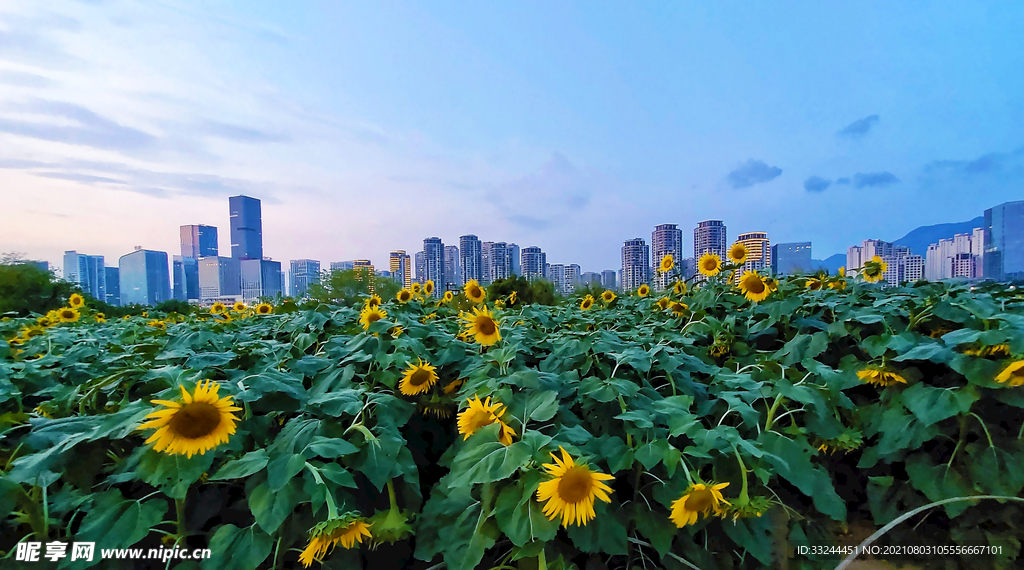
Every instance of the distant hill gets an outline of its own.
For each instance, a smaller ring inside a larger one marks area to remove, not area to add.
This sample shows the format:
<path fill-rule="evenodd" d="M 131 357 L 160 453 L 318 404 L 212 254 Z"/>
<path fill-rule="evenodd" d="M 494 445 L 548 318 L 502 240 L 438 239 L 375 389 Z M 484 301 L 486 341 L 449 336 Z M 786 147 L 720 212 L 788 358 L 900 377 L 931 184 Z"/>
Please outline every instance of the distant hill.
<path fill-rule="evenodd" d="M 830 273 L 835 274 L 839 267 L 845 266 L 846 262 L 846 256 L 845 252 L 840 254 L 836 254 L 829 257 L 824 260 L 811 260 L 812 265 L 815 269 L 822 268 L 828 270 Z"/>
<path fill-rule="evenodd" d="M 929 245 L 933 243 L 938 243 L 940 239 L 951 238 L 960 233 L 971 233 L 974 228 L 982 227 L 984 219 L 983 215 L 969 221 L 954 223 L 947 223 L 918 227 L 893 243 L 910 247 L 912 253 L 925 256 Z"/>

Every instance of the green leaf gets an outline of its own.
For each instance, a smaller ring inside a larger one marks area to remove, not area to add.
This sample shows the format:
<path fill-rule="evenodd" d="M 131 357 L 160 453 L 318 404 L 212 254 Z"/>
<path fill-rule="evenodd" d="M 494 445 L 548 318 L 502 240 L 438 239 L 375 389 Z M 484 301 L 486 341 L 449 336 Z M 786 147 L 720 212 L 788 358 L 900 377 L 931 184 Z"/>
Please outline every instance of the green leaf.
<path fill-rule="evenodd" d="M 339 418 L 345 415 L 352 417 L 356 416 L 363 407 L 364 403 L 362 392 L 355 389 L 348 388 L 333 392 L 327 393 L 313 397 L 308 401 L 308 405 L 317 407 L 325 414 L 329 416 Z"/>
<path fill-rule="evenodd" d="M 134 501 L 125 501 L 120 491 L 115 488 L 95 495 L 93 507 L 87 513 L 74 537 L 78 542 L 95 542 L 98 548 L 126 548 L 140 541 L 150 533 L 150 529 L 162 520 L 168 505 L 167 500 L 153 499 L 144 502 Z M 69 557 L 61 561 L 73 568 L 82 568 L 94 565 L 100 561 L 97 555 L 91 563 L 79 560 L 72 564 Z"/>
<path fill-rule="evenodd" d="M 657 464 L 661 462 L 669 451 L 670 446 L 668 441 L 664 439 L 657 439 L 640 446 L 636 449 L 635 456 L 648 471 L 654 468 Z"/>
<path fill-rule="evenodd" d="M 302 496 L 301 485 L 298 480 L 291 480 L 283 487 L 276 491 L 271 490 L 267 483 L 261 483 L 253 489 L 248 498 L 249 507 L 259 527 L 267 533 L 272 534 L 276 531 L 299 503 Z"/>
<path fill-rule="evenodd" d="M 259 449 L 248 453 L 236 460 L 229 461 L 222 466 L 209 480 L 221 480 L 238 479 L 250 476 L 260 471 L 267 466 L 269 459 L 265 449 Z"/>
<path fill-rule="evenodd" d="M 606 503 L 596 499 L 595 504 L 596 517 L 585 525 L 581 526 L 573 524 L 567 528 L 567 534 L 576 547 L 586 552 L 603 552 L 610 555 L 625 555 L 628 550 L 627 533 L 625 525 L 618 518 L 615 511 Z"/>
<path fill-rule="evenodd" d="M 251 570 L 259 567 L 271 553 L 273 542 L 270 536 L 255 525 L 244 528 L 239 528 L 232 524 L 227 524 L 219 527 L 210 540 L 211 558 L 203 560 L 201 564 L 203 570 Z"/>
<path fill-rule="evenodd" d="M 940 501 L 948 498 L 968 496 L 976 494 L 966 479 L 955 469 L 949 468 L 945 465 L 934 465 L 927 453 L 916 453 L 907 458 L 905 467 L 910 483 L 931 501 Z M 943 505 L 948 516 L 953 517 L 957 516 L 970 506 L 970 502 L 956 502 Z"/>
<path fill-rule="evenodd" d="M 180 499 L 184 498 L 190 486 L 200 479 L 202 475 L 210 470 L 214 459 L 214 454 L 210 452 L 189 458 L 183 455 L 173 454 L 167 454 L 150 449 L 146 449 L 139 461 L 136 473 L 141 480 L 158 488 L 171 498 Z"/>
<path fill-rule="evenodd" d="M 326 458 L 335 458 L 358 453 L 359 448 L 343 438 L 332 438 L 316 436 L 306 448 L 305 454 L 309 457 L 319 456 Z"/>
<path fill-rule="evenodd" d="M 296 475 L 302 470 L 305 464 L 305 457 L 301 454 L 293 454 L 289 455 L 280 455 L 270 460 L 267 469 L 267 484 L 270 490 L 274 492 L 278 491 L 287 484 Z"/>
<path fill-rule="evenodd" d="M 899 396 L 906 408 L 910 411 L 926 426 L 957 415 L 968 413 L 973 403 L 980 397 L 976 389 L 970 385 L 962 389 L 947 388 L 947 389 L 928 386 L 923 383 L 917 383 L 904 390 Z"/>
<path fill-rule="evenodd" d="M 770 567 L 773 563 L 773 554 L 775 550 L 772 533 L 771 520 L 769 516 L 741 518 L 733 524 L 722 524 L 722 528 L 729 537 L 751 555 L 763 564 Z"/>
<path fill-rule="evenodd" d="M 494 515 L 500 529 L 516 546 L 524 546 L 532 541 L 551 541 L 555 536 L 559 526 L 559 520 L 550 520 L 542 513 L 542 505 L 535 498 L 536 491 L 543 478 L 538 472 L 532 471 L 527 473 L 514 484 L 505 487 L 496 499 Z"/>
<path fill-rule="evenodd" d="M 497 441 L 499 424 L 492 424 L 483 428 L 473 435 L 456 455 L 452 464 L 452 476 L 448 486 L 467 486 L 477 483 L 491 482 L 505 479 L 529 461 L 533 454 L 529 442 L 518 441 L 507 447 Z"/>
<path fill-rule="evenodd" d="M 812 449 L 805 443 L 799 443 L 773 432 L 764 432 L 760 439 L 761 447 L 768 452 L 765 457 L 775 467 L 778 474 L 794 485 L 807 496 L 811 497 L 816 508 L 821 512 L 838 521 L 846 520 L 846 503 L 837 495 L 830 477 L 822 468 L 811 463 Z"/>

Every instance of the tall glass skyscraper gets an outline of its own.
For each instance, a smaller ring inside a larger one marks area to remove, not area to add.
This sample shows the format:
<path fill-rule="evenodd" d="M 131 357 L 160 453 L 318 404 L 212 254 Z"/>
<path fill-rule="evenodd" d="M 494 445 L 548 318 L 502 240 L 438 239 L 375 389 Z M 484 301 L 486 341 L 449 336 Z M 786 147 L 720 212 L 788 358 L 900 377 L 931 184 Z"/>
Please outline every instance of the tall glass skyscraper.
<path fill-rule="evenodd" d="M 811 242 L 795 242 L 793 243 L 782 243 L 771 246 L 771 271 L 773 275 L 793 275 L 803 273 L 809 273 L 813 271 L 811 256 Z"/>
<path fill-rule="evenodd" d="M 984 211 L 984 232 L 983 277 L 998 280 L 1024 280 L 1024 201 L 1015 201 L 1001 204 Z"/>
<path fill-rule="evenodd" d="M 464 284 L 474 279 L 480 282 L 484 279 L 483 273 L 482 244 L 477 235 L 465 235 L 460 237 L 460 261 L 461 279 Z"/>
<path fill-rule="evenodd" d="M 172 261 L 172 282 L 173 298 L 182 301 L 196 301 L 200 300 L 199 270 L 199 263 L 196 258 L 174 255 Z"/>
<path fill-rule="evenodd" d="M 257 199 L 240 195 L 229 198 L 230 218 L 231 257 L 237 259 L 262 259 L 263 255 L 262 238 L 261 201 Z"/>
<path fill-rule="evenodd" d="M 217 228 L 213 226 L 201 225 L 182 225 L 180 229 L 181 257 L 186 257 L 198 260 L 200 257 L 218 256 L 218 239 Z"/>
<path fill-rule="evenodd" d="M 240 260 L 240 272 L 242 300 L 247 303 L 253 303 L 264 297 L 274 298 L 282 294 L 283 282 L 281 263 L 276 261 L 258 259 Z"/>
<path fill-rule="evenodd" d="M 407 288 L 411 286 L 411 277 L 410 256 L 403 250 L 395 250 L 390 252 L 389 259 L 390 263 L 389 268 L 393 279 L 398 282 L 400 286 Z"/>
<path fill-rule="evenodd" d="M 443 287 L 447 290 L 457 290 L 462 287 L 463 283 L 461 280 L 460 253 L 458 246 L 445 246 L 444 250 L 445 254 L 445 265 L 444 270 L 446 282 Z"/>
<path fill-rule="evenodd" d="M 106 278 L 104 257 L 80 254 L 75 251 L 66 251 L 64 255 L 64 279 L 79 286 L 83 292 L 98 300 L 106 300 Z"/>
<path fill-rule="evenodd" d="M 219 256 L 215 257 L 207 257 L 199 260 L 199 290 L 200 300 L 206 302 L 217 300 L 224 300 L 228 297 L 238 298 L 242 295 L 241 286 L 241 271 L 239 259 Z"/>
<path fill-rule="evenodd" d="M 320 261 L 305 259 L 290 261 L 289 284 L 289 296 L 299 299 L 305 296 L 310 285 L 320 283 Z"/>
<path fill-rule="evenodd" d="M 437 237 L 424 238 L 424 244 L 425 280 L 433 280 L 435 287 L 433 296 L 438 297 L 442 295 L 445 282 L 444 263 L 444 245 L 441 239 Z"/>
<path fill-rule="evenodd" d="M 106 302 L 113 306 L 120 306 L 120 282 L 119 267 L 105 267 L 106 287 Z"/>
<path fill-rule="evenodd" d="M 171 294 L 168 258 L 166 252 L 138 249 L 119 258 L 120 299 L 122 305 L 138 304 L 143 305 L 155 305 L 171 299 Z"/>

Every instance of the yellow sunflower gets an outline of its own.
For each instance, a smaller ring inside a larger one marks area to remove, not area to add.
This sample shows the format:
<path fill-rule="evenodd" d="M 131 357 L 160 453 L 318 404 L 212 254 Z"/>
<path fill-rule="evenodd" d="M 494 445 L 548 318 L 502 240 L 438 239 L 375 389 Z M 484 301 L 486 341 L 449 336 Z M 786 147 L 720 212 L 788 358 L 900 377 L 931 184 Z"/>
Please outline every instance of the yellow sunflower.
<path fill-rule="evenodd" d="M 593 295 L 588 295 L 583 298 L 580 304 L 580 310 L 589 310 L 593 306 L 594 300 Z"/>
<path fill-rule="evenodd" d="M 616 297 L 615 293 L 610 290 L 605 290 L 601 295 L 602 301 L 607 304 L 615 301 Z"/>
<path fill-rule="evenodd" d="M 646 284 L 642 284 L 637 290 L 637 295 L 640 297 L 647 297 L 650 293 L 650 287 Z"/>
<path fill-rule="evenodd" d="M 433 280 L 428 280 L 424 285 L 423 290 L 426 295 L 432 295 L 434 291 L 435 287 Z"/>
<path fill-rule="evenodd" d="M 538 502 L 546 502 L 542 510 L 550 520 L 561 516 L 563 528 L 573 524 L 584 526 L 597 515 L 594 509 L 595 497 L 607 503 L 612 501 L 608 494 L 612 489 L 602 481 L 614 480 L 614 476 L 591 470 L 586 464 L 581 463 L 577 464 L 569 454 L 560 446 L 562 457 L 558 457 L 555 453 L 550 453 L 555 463 L 542 465 L 553 478 L 540 484 L 537 493 Z"/>
<path fill-rule="evenodd" d="M 744 244 L 737 242 L 732 245 L 727 253 L 727 256 L 729 260 L 736 264 L 741 264 L 745 262 L 748 255 L 748 251 Z"/>
<path fill-rule="evenodd" d="M 193 454 L 202 454 L 222 443 L 226 443 L 236 430 L 235 423 L 238 419 L 231 413 L 242 409 L 234 406 L 231 396 L 218 397 L 219 385 L 208 380 L 197 385 L 193 394 L 189 394 L 181 385 L 181 402 L 165 400 L 152 400 L 154 404 L 165 406 L 165 409 L 148 414 L 145 418 L 154 418 L 138 426 L 138 430 L 158 429 L 155 433 L 148 438 L 145 443 L 155 442 L 153 449 L 170 454 L 183 454 L 190 458 Z"/>
<path fill-rule="evenodd" d="M 823 285 L 823 280 L 816 278 L 808 278 L 805 285 L 807 289 L 814 291 L 820 290 Z"/>
<path fill-rule="evenodd" d="M 885 370 L 878 368 L 870 367 L 857 372 L 858 378 L 867 383 L 874 384 L 884 387 L 894 385 L 899 383 L 906 384 L 906 379 L 894 372 Z"/>
<path fill-rule="evenodd" d="M 472 279 L 464 285 L 464 293 L 469 300 L 475 303 L 482 303 L 486 296 L 486 292 L 484 288 L 480 286 L 476 279 Z"/>
<path fill-rule="evenodd" d="M 501 340 L 501 337 L 499 328 L 500 322 L 495 319 L 486 306 L 481 309 L 474 306 L 473 313 L 461 313 L 461 318 L 466 321 L 466 334 L 474 336 L 475 340 L 483 346 L 489 346 Z"/>
<path fill-rule="evenodd" d="M 454 300 L 454 293 L 451 291 L 446 291 L 443 296 L 442 299 L 442 303 L 446 303 L 445 304 L 449 303 Z"/>
<path fill-rule="evenodd" d="M 680 302 L 670 301 L 669 307 L 672 309 L 673 315 L 677 317 L 684 316 L 689 307 L 685 304 Z"/>
<path fill-rule="evenodd" d="M 846 268 L 842 266 L 840 267 L 839 267 L 837 271 L 837 275 L 840 277 L 845 277 L 846 275 Z"/>
<path fill-rule="evenodd" d="M 405 330 L 401 325 L 397 325 L 389 331 L 393 339 L 397 339 Z"/>
<path fill-rule="evenodd" d="M 1024 385 L 1024 360 L 1020 360 L 1012 363 L 996 376 L 995 380 L 1000 383 L 1005 383 L 1012 387 Z"/>
<path fill-rule="evenodd" d="M 410 396 L 429 391 L 439 377 L 435 372 L 436 368 L 422 359 L 418 359 L 418 364 L 410 364 L 408 368 L 404 371 L 404 376 L 400 382 L 399 389 L 402 394 Z"/>
<path fill-rule="evenodd" d="M 517 291 L 512 291 L 512 292 L 509 297 L 508 300 L 509 305 L 514 305 L 517 301 L 518 296 L 517 295 Z"/>
<path fill-rule="evenodd" d="M 238 313 L 244 312 L 247 308 L 247 307 L 244 302 L 236 302 L 233 306 L 233 310 Z"/>
<path fill-rule="evenodd" d="M 406 303 L 410 301 L 413 297 L 413 293 L 409 289 L 403 288 L 395 295 L 397 300 L 402 303 Z"/>
<path fill-rule="evenodd" d="M 876 255 L 870 261 L 866 263 L 862 272 L 866 281 L 873 283 L 879 282 L 884 278 L 884 274 L 887 269 L 887 263 L 880 257 Z"/>
<path fill-rule="evenodd" d="M 699 483 L 691 485 L 681 498 L 672 503 L 671 508 L 670 520 L 679 528 L 696 522 L 700 514 L 707 516 L 712 512 L 718 515 L 721 511 L 721 504 L 729 505 L 722 495 L 721 490 L 729 485 L 729 482 L 717 484 L 709 484 Z"/>
<path fill-rule="evenodd" d="M 58 315 L 60 322 L 70 323 L 77 322 L 80 317 L 80 312 L 76 308 L 66 307 L 58 310 Z"/>
<path fill-rule="evenodd" d="M 412 282 L 411 287 L 412 293 L 417 295 L 421 293 L 422 288 L 421 284 L 417 282 Z"/>
<path fill-rule="evenodd" d="M 701 274 L 705 276 L 714 276 L 720 273 L 722 268 L 722 263 L 721 259 L 717 254 L 708 252 L 701 257 L 698 263 L 698 269 Z"/>
<path fill-rule="evenodd" d="M 359 320 L 365 330 L 367 330 L 372 323 L 387 317 L 387 312 L 376 305 L 367 305 L 361 310 Z"/>
<path fill-rule="evenodd" d="M 674 267 L 674 257 L 670 254 L 666 254 L 662 259 L 660 263 L 660 271 L 665 272 L 671 271 Z"/>
<path fill-rule="evenodd" d="M 778 283 L 775 277 L 771 277 L 765 278 L 765 282 L 770 292 L 774 292 L 778 290 Z"/>
<path fill-rule="evenodd" d="M 383 302 L 380 296 L 376 294 L 373 294 L 364 301 L 367 306 L 378 306 Z"/>
<path fill-rule="evenodd" d="M 828 287 L 834 290 L 845 290 L 847 286 L 847 281 L 840 279 L 829 282 Z"/>
<path fill-rule="evenodd" d="M 444 394 L 450 394 L 459 388 L 465 383 L 465 379 L 457 379 L 444 386 L 443 390 Z"/>
<path fill-rule="evenodd" d="M 667 297 L 663 297 L 658 300 L 656 304 L 661 310 L 665 310 L 671 305 L 672 301 Z"/>
<path fill-rule="evenodd" d="M 681 281 L 676 281 L 673 287 L 674 293 L 678 295 L 684 295 L 687 291 L 687 286 L 685 282 Z"/>
<path fill-rule="evenodd" d="M 755 272 L 748 271 L 743 274 L 740 280 L 739 287 L 747 299 L 754 303 L 759 302 L 767 298 L 770 293 L 770 289 L 760 275 Z"/>
<path fill-rule="evenodd" d="M 223 303 L 217 302 L 212 305 L 210 312 L 213 314 L 223 314 L 227 312 L 226 306 Z"/>
<path fill-rule="evenodd" d="M 85 304 L 83 296 L 77 293 L 71 295 L 68 302 L 69 306 L 76 309 L 81 307 Z"/>
<path fill-rule="evenodd" d="M 256 314 L 261 315 L 267 315 L 273 313 L 273 308 L 271 304 L 266 303 L 262 303 L 257 305 L 255 309 Z"/>
<path fill-rule="evenodd" d="M 356 519 L 348 521 L 344 520 L 331 521 L 317 525 L 311 533 L 311 538 L 308 546 L 300 555 L 299 560 L 305 568 L 311 566 L 314 560 L 319 560 L 332 548 L 340 544 L 343 548 L 350 549 L 363 542 L 363 538 L 373 536 L 369 530 L 372 525 L 361 519 Z"/>
<path fill-rule="evenodd" d="M 166 322 L 159 320 L 154 319 L 147 322 L 147 326 L 164 330 L 166 329 Z"/>
<path fill-rule="evenodd" d="M 490 396 L 483 401 L 481 401 L 478 395 L 467 400 L 468 407 L 459 413 L 457 424 L 458 424 L 458 433 L 464 436 L 464 440 L 466 440 L 480 429 L 498 421 L 503 412 L 504 405 L 495 401 L 492 405 Z"/>

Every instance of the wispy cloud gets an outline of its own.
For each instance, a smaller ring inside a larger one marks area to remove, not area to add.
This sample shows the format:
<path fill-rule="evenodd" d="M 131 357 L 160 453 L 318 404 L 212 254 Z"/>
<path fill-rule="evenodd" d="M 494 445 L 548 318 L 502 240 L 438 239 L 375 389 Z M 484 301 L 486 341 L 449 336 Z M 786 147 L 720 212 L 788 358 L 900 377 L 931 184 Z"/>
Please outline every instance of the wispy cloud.
<path fill-rule="evenodd" d="M 761 160 L 750 159 L 728 174 L 727 181 L 733 189 L 738 189 L 752 186 L 756 184 L 768 182 L 781 175 L 782 171 L 780 168 L 768 165 Z"/>
<path fill-rule="evenodd" d="M 1015 166 L 1020 167 L 1024 166 L 1024 146 L 1010 152 L 991 152 L 969 160 L 940 160 L 929 163 L 924 168 L 925 174 L 952 174 L 966 176 L 1004 172 Z"/>
<path fill-rule="evenodd" d="M 22 87 L 41 88 L 50 86 L 54 83 L 50 78 L 32 73 L 13 70 L 0 70 L 0 84 Z"/>
<path fill-rule="evenodd" d="M 872 128 L 880 121 L 879 115 L 870 115 L 851 123 L 837 133 L 838 137 L 857 138 L 862 137 L 869 133 Z"/>
<path fill-rule="evenodd" d="M 838 185 L 847 185 L 851 183 L 851 182 L 850 178 L 846 177 L 841 177 L 836 179 L 835 184 Z"/>
<path fill-rule="evenodd" d="M 202 123 L 198 128 L 198 132 L 210 136 L 241 142 L 249 142 L 253 143 L 266 142 L 282 142 L 290 140 L 289 136 L 282 134 L 265 132 L 253 128 L 208 120 Z"/>
<path fill-rule="evenodd" d="M 45 117 L 68 119 L 76 125 L 60 125 L 45 121 L 32 121 L 0 117 L 0 132 L 47 141 L 86 146 L 104 150 L 127 151 L 151 147 L 157 138 L 140 130 L 121 125 L 82 106 L 65 102 L 37 99 L 28 103 L 8 105 L 9 109 Z"/>
<path fill-rule="evenodd" d="M 831 184 L 831 181 L 818 176 L 810 176 L 804 183 L 804 188 L 810 192 L 821 192 L 828 188 Z"/>
<path fill-rule="evenodd" d="M 886 171 L 881 172 L 865 173 L 856 173 L 853 178 L 854 187 L 858 188 L 880 186 L 885 186 L 901 182 L 895 175 Z"/>

